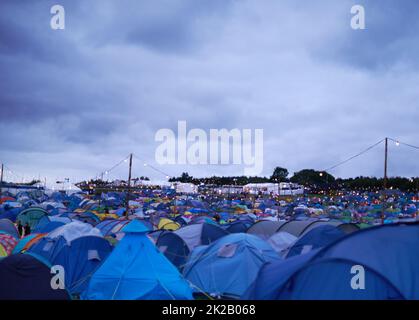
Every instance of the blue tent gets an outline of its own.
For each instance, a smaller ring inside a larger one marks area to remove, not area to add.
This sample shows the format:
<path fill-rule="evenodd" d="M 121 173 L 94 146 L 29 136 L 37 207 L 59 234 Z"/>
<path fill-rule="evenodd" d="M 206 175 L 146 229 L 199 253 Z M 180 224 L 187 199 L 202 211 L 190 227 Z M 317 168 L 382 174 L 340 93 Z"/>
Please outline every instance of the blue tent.
<path fill-rule="evenodd" d="M 170 231 L 162 231 L 158 236 L 156 243 L 156 245 L 159 249 L 173 265 L 174 264 L 178 269 L 182 270 L 187 260 L 190 250 L 184 240 L 179 236 L 177 234 Z"/>
<path fill-rule="evenodd" d="M 0 260 L 0 300 L 67 300 L 71 298 L 65 289 L 53 289 L 51 285 L 51 281 L 54 274 L 51 273 L 50 266 L 33 256 L 28 254 L 15 254 Z"/>
<path fill-rule="evenodd" d="M 278 296 L 282 287 L 293 274 L 301 268 L 318 253 L 320 249 L 316 249 L 306 253 L 308 254 L 294 256 L 288 259 L 278 261 L 264 264 L 255 280 L 252 284 L 242 296 L 241 298 L 245 300 L 271 300 L 278 299 Z"/>
<path fill-rule="evenodd" d="M 79 238 L 78 238 L 63 246 L 50 262 L 53 265 L 60 265 L 64 267 L 66 288 L 73 294 L 78 294 L 84 291 L 92 274 L 94 273 L 112 251 L 112 247 L 106 239 L 95 236 L 84 236 Z"/>
<path fill-rule="evenodd" d="M 242 233 L 236 233 L 224 237 L 208 246 L 196 248 L 193 252 L 184 269 L 184 276 L 192 283 L 201 290 L 208 293 L 231 298 L 239 298 L 256 278 L 260 268 L 264 263 L 281 260 L 279 256 L 268 243 L 256 236 Z"/>
<path fill-rule="evenodd" d="M 202 245 L 207 245 L 228 234 L 229 233 L 217 225 L 205 223 L 194 224 L 183 227 L 173 232 L 165 232 L 160 235 L 157 240 L 156 245 L 174 265 L 180 269 L 182 269 L 190 252 L 196 247 Z"/>
<path fill-rule="evenodd" d="M 82 299 L 100 300 L 105 299 L 125 300 L 148 299 L 156 300 L 163 299 L 192 299 L 192 292 L 186 281 L 182 277 L 178 271 L 157 249 L 147 237 L 145 232 L 149 231 L 140 221 L 134 220 L 122 229 L 126 234 L 106 260 L 101 266 L 93 275 L 86 290 L 82 295 Z"/>
<path fill-rule="evenodd" d="M 48 233 L 63 225 L 72 221 L 71 219 L 67 217 L 53 216 L 45 216 L 41 218 L 36 226 L 33 231 L 35 233 Z"/>
<path fill-rule="evenodd" d="M 324 247 L 329 244 L 342 237 L 345 236 L 345 233 L 336 227 L 331 225 L 321 225 L 314 228 L 308 232 L 298 239 L 294 245 L 290 249 L 286 256 L 287 258 L 307 252 L 317 248 Z"/>
<path fill-rule="evenodd" d="M 11 235 L 18 239 L 20 238 L 18 231 L 15 226 L 10 220 L 6 219 L 0 219 L 0 233 L 2 233 L 3 232 Z"/>
<path fill-rule="evenodd" d="M 233 222 L 232 223 L 227 225 L 225 229 L 227 231 L 230 233 L 246 233 L 247 230 L 252 223 L 247 223 L 249 222 L 243 221 L 238 220 Z"/>
<path fill-rule="evenodd" d="M 27 222 L 32 230 L 34 228 L 42 217 L 47 216 L 48 216 L 48 212 L 41 208 L 37 207 L 31 207 L 27 209 L 26 209 L 19 213 L 18 217 L 17 215 L 17 220 L 21 222 L 24 226 Z"/>
<path fill-rule="evenodd" d="M 101 232 L 103 236 L 109 236 L 117 232 L 118 232 L 126 225 L 131 221 L 127 220 L 120 220 L 108 219 L 110 220 L 105 220 L 96 225 L 95 227 L 99 229 Z"/>
<path fill-rule="evenodd" d="M 20 239 L 16 246 L 13 249 L 12 254 L 14 254 L 21 253 L 22 251 L 28 243 L 38 236 L 40 234 L 34 233 L 32 233 Z"/>
<path fill-rule="evenodd" d="M 97 216 L 92 212 L 86 211 L 86 212 L 70 214 L 70 217 L 73 219 L 81 221 L 87 223 L 91 224 L 93 226 L 97 225 L 96 224 L 100 223 L 100 218 Z"/>
<path fill-rule="evenodd" d="M 309 260 L 304 263 L 284 281 L 278 282 L 260 275 L 256 281 L 257 285 L 264 288 L 271 287 L 271 294 L 264 297 L 270 299 L 329 299 L 352 300 L 360 299 L 364 300 L 371 299 L 379 300 L 384 299 L 419 299 L 419 255 L 415 254 L 419 245 L 419 223 L 412 224 L 393 224 L 369 228 L 353 233 L 322 249 Z M 354 290 L 351 284 L 356 274 L 353 270 L 353 266 L 360 266 L 364 269 L 365 288 Z M 279 265 L 276 273 L 280 274 L 284 272 Z M 285 263 L 282 267 L 286 267 Z"/>
<path fill-rule="evenodd" d="M 7 219 L 13 222 L 15 222 L 18 216 L 22 210 L 22 208 L 10 208 L 6 210 L 7 209 L 1 208 L 4 210 L 0 211 L 0 219 Z M 4 213 L 1 213 L 2 212 Z"/>
<path fill-rule="evenodd" d="M 43 237 L 28 249 L 28 252 L 36 255 L 41 257 L 47 261 L 53 261 L 56 256 L 60 251 L 66 244 L 66 239 L 62 236 L 55 238 Z"/>

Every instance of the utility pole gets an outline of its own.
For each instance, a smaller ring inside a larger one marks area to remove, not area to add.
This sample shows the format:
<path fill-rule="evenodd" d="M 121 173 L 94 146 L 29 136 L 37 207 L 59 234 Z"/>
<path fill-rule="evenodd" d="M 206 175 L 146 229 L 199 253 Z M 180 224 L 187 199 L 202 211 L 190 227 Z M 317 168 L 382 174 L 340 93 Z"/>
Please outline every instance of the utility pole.
<path fill-rule="evenodd" d="M 388 139 L 386 136 L 385 141 L 385 148 L 384 167 L 384 174 L 383 187 L 382 206 L 382 224 L 384 224 L 385 214 L 385 198 L 387 187 L 387 182 L 388 178 L 387 176 L 388 158 Z"/>
<path fill-rule="evenodd" d="M 128 183 L 127 187 L 128 187 L 127 191 L 126 208 L 125 216 L 128 217 L 129 209 L 129 200 L 130 196 L 131 178 L 132 162 L 132 158 L 133 154 L 131 152 L 129 162 L 129 168 Z"/>

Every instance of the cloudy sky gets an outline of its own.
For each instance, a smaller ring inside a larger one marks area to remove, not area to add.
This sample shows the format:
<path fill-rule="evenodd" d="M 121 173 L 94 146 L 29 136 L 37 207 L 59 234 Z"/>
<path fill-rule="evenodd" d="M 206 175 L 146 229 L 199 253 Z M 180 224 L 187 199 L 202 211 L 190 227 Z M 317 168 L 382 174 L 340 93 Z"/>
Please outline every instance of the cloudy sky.
<path fill-rule="evenodd" d="M 163 174 L 142 165 L 146 162 L 171 175 L 186 171 L 195 176 L 243 174 L 243 166 L 160 165 L 155 162 L 156 130 L 170 128 L 176 132 L 178 120 L 186 120 L 188 129 L 264 129 L 264 175 L 269 175 L 277 164 L 288 168 L 291 173 L 306 168 L 325 169 L 353 155 L 387 136 L 419 146 L 419 3 L 415 0 L 327 0 L 309 1 L 265 0 L 180 0 L 76 1 L 72 0 L 38 1 L 1 0 L 0 8 L 0 159 L 14 172 L 5 178 L 26 179 L 39 176 L 57 180 L 66 177 L 76 180 L 90 178 L 108 169 L 132 152 L 138 156 L 134 160 L 134 174 L 163 179 Z M 383 175 L 383 144 L 366 154 L 330 172 L 336 176 Z M 390 144 L 389 175 L 419 176 L 418 150 Z M 352 30 L 350 7 L 361 3 L 366 9 L 366 30 Z M 65 30 L 52 30 L 50 7 L 59 3 L 65 7 Z M 109 174 L 109 178 L 125 178 L 128 166 L 124 162 Z"/>

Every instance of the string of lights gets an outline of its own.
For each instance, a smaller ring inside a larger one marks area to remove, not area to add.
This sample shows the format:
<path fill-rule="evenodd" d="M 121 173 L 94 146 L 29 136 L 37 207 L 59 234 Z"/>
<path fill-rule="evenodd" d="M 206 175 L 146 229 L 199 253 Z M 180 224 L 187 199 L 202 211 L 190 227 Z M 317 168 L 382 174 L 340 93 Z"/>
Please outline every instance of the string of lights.
<path fill-rule="evenodd" d="M 171 175 L 161 170 L 146 162 L 144 162 L 144 160 L 140 158 L 135 154 L 133 154 L 134 157 L 142 162 L 143 162 L 144 167 L 148 167 L 161 174 L 167 178 L 171 178 Z"/>
<path fill-rule="evenodd" d="M 397 146 L 402 145 L 415 149 L 419 150 L 419 147 L 414 145 L 403 142 L 402 141 L 391 138 L 387 138 L 390 140 L 396 143 Z"/>
<path fill-rule="evenodd" d="M 96 177 L 100 176 L 107 175 L 112 171 L 122 164 L 122 163 L 126 163 L 128 161 L 129 157 L 129 155 L 127 156 L 117 163 L 107 170 L 101 172 L 97 175 L 96 176 Z"/>
<path fill-rule="evenodd" d="M 5 177 L 5 174 L 9 174 L 10 175 L 18 180 L 22 180 L 24 179 L 24 175 L 19 174 L 15 171 L 9 168 L 8 166 L 4 165 L 2 166 L 4 166 L 4 170 L 3 174 Z"/>
<path fill-rule="evenodd" d="M 380 144 L 384 141 L 386 140 L 384 139 L 383 139 L 372 145 L 360 152 L 350 157 L 345 160 L 338 163 L 322 171 L 327 172 L 336 168 L 366 153 Z"/>

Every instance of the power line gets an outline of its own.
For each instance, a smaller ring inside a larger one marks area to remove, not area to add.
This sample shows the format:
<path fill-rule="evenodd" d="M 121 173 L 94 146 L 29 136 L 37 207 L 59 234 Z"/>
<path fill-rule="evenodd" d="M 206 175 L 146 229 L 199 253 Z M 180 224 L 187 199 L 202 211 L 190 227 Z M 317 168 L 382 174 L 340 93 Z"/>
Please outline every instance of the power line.
<path fill-rule="evenodd" d="M 394 142 L 398 145 L 405 145 L 405 146 L 419 150 L 419 147 L 417 146 L 406 143 L 399 140 L 398 140 L 391 138 L 387 138 L 390 140 Z"/>
<path fill-rule="evenodd" d="M 144 162 L 144 166 L 147 167 L 149 167 L 155 171 L 165 176 L 165 177 L 169 177 L 169 178 L 172 176 L 167 173 L 161 170 L 146 162 Z M 143 162 L 144 160 L 139 158 L 139 157 L 134 154 L 134 157 L 139 160 Z"/>
<path fill-rule="evenodd" d="M 127 156 L 120 161 L 114 165 L 109 169 L 101 172 L 97 175 L 95 176 L 102 176 L 104 174 L 108 175 L 111 171 L 115 169 L 120 165 L 123 163 L 128 161 L 129 155 Z"/>
<path fill-rule="evenodd" d="M 352 156 L 347 159 L 336 164 L 324 170 L 322 170 L 326 172 L 336 168 L 360 156 L 369 151 L 383 142 L 386 139 L 383 139 L 378 142 L 370 146 L 364 150 Z"/>

